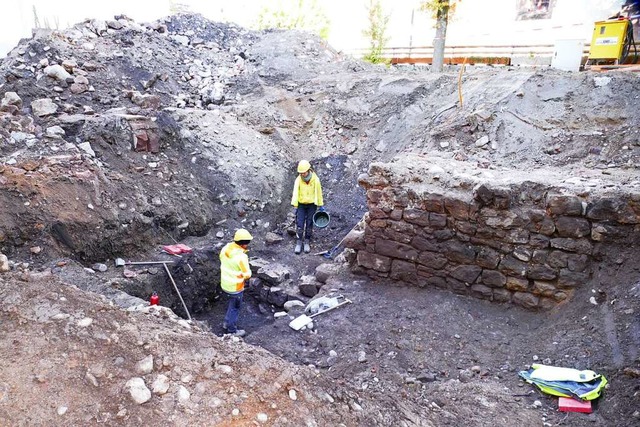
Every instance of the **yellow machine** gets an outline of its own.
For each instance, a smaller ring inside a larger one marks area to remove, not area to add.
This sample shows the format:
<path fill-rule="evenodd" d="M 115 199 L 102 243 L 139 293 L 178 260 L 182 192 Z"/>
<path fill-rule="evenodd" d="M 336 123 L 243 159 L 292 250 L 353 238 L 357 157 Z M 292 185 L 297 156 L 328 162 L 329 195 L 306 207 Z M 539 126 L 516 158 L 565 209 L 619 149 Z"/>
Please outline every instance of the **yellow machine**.
<path fill-rule="evenodd" d="M 628 19 L 613 19 L 611 20 L 594 22 L 594 27 L 588 60 L 589 62 L 612 61 L 616 64 L 624 63 L 629 53 L 630 47 L 634 44 L 633 39 L 633 30 Z"/>

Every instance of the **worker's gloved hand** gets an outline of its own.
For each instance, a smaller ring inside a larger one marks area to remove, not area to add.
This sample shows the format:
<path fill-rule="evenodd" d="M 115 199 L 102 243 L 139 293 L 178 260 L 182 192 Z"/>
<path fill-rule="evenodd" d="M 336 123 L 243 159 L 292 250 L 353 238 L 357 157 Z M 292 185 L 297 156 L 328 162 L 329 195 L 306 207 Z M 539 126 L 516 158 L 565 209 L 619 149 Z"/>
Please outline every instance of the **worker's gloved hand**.
<path fill-rule="evenodd" d="M 320 206 L 318 210 L 321 212 L 325 212 L 325 210 L 324 206 Z"/>

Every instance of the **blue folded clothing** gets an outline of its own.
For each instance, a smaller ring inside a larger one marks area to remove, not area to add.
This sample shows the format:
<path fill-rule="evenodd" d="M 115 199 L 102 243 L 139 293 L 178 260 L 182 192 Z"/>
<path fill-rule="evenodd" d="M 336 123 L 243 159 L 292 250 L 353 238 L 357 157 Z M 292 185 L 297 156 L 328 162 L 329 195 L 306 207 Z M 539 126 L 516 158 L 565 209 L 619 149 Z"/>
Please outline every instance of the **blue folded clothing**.
<path fill-rule="evenodd" d="M 534 364 L 534 368 L 527 371 L 520 371 L 519 376 L 523 378 L 528 383 L 536 385 L 542 392 L 556 396 L 567 397 L 572 397 L 581 400 L 593 400 L 598 398 L 606 385 L 607 381 L 605 377 L 596 373 L 594 378 L 588 381 L 558 380 L 547 380 L 539 378 L 533 375 L 536 369 Z M 544 365 L 536 365 L 540 367 Z"/>

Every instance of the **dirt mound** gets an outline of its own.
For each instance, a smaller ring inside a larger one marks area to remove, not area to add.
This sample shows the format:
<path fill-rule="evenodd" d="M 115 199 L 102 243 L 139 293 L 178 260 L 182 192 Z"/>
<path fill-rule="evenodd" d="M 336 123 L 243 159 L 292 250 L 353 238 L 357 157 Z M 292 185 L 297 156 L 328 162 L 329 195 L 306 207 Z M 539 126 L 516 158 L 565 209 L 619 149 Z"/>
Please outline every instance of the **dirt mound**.
<path fill-rule="evenodd" d="M 2 264 L 2 319 L 8 333 L 0 352 L 7 362 L 0 370 L 0 418 L 7 424 L 86 425 L 95 422 L 133 424 L 308 425 L 583 425 L 584 417 L 556 413 L 556 401 L 522 388 L 516 372 L 536 360 L 600 370 L 612 381 L 609 395 L 589 420 L 596 425 L 633 425 L 640 416 L 633 374 L 638 368 L 638 273 L 633 244 L 605 257 L 601 271 L 568 308 L 544 316 L 430 291 L 377 284 L 346 274 L 323 282 L 320 294 L 345 293 L 355 303 L 316 321 L 318 328 L 298 334 L 274 316 L 275 307 L 249 300 L 245 317 L 248 343 L 264 347 L 273 354 L 216 335 L 224 308 L 215 302 L 216 252 L 239 225 L 256 236 L 251 254 L 287 266 L 293 283 L 326 260 L 317 256 L 292 254 L 290 200 L 296 161 L 309 158 L 322 181 L 331 226 L 317 231 L 312 250 L 330 250 L 366 214 L 365 196 L 356 179 L 375 161 L 392 161 L 397 154 L 409 152 L 467 161 L 477 167 L 519 175 L 545 165 L 561 174 L 601 170 L 603 187 L 618 175 L 633 176 L 638 170 L 640 111 L 636 108 L 640 79 L 634 73 L 565 73 L 552 70 L 470 67 L 432 74 L 420 68 L 374 66 L 341 56 L 314 35 L 285 31 L 256 32 L 190 15 L 182 15 L 143 25 L 121 16 L 109 21 L 88 20 L 64 31 L 43 32 L 21 42 L 0 64 L 0 251 L 10 259 Z M 150 291 L 164 289 L 160 300 L 182 314 L 162 265 L 125 270 L 114 267 L 113 259 L 178 261 L 161 252 L 161 246 L 180 241 L 197 250 L 171 267 L 194 312 L 211 307 L 189 326 L 167 310 L 145 306 Z M 148 403 L 134 403 L 146 394 L 137 377 L 150 389 L 159 386 Z M 152 355 L 152 369 L 140 361 Z M 209 287 L 212 299 L 201 299 Z"/>

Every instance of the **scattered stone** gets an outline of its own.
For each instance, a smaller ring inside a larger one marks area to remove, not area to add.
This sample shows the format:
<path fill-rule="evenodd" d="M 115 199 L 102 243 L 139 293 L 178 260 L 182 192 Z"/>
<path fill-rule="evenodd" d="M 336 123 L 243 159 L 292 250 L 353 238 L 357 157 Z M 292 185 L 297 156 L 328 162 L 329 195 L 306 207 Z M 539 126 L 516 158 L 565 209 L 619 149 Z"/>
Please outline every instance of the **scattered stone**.
<path fill-rule="evenodd" d="M 595 77 L 594 78 L 594 83 L 596 87 L 603 87 L 608 85 L 611 81 L 611 77 L 605 76 L 597 76 Z"/>
<path fill-rule="evenodd" d="M 143 359 L 137 362 L 135 368 L 136 373 L 140 374 L 141 375 L 145 375 L 150 373 L 153 371 L 154 363 L 153 357 L 152 355 L 148 355 Z"/>
<path fill-rule="evenodd" d="M 177 395 L 177 399 L 180 404 L 186 404 L 190 399 L 191 395 L 189 391 L 183 385 L 179 385 L 178 388 Z"/>
<path fill-rule="evenodd" d="M 127 381 L 124 388 L 126 392 L 128 391 L 130 396 L 135 403 L 139 404 L 143 404 L 151 399 L 151 391 L 147 388 L 143 379 L 138 377 L 134 377 Z"/>
<path fill-rule="evenodd" d="M 85 317 L 77 322 L 77 325 L 80 327 L 86 327 L 90 326 L 93 322 L 93 319 L 88 317 Z"/>
<path fill-rule="evenodd" d="M 478 147 L 482 147 L 488 144 L 490 141 L 489 137 L 485 135 L 486 136 L 483 136 L 475 142 L 475 146 Z"/>
<path fill-rule="evenodd" d="M 362 406 L 355 401 L 351 401 L 350 404 L 350 406 L 353 411 L 360 412 L 363 410 Z"/>
<path fill-rule="evenodd" d="M 282 242 L 284 239 L 283 237 L 279 235 L 272 232 L 268 232 L 265 236 L 265 242 L 268 244 L 274 244 Z"/>
<path fill-rule="evenodd" d="M 268 417 L 267 414 L 263 413 L 258 413 L 256 416 L 257 421 L 261 423 L 264 423 L 268 421 Z"/>
<path fill-rule="evenodd" d="M 66 406 L 59 406 L 57 409 L 57 414 L 60 416 L 65 415 L 68 410 L 68 407 Z"/>
<path fill-rule="evenodd" d="M 47 98 L 43 98 L 41 99 L 37 99 L 31 102 L 31 106 L 33 114 L 39 117 L 42 117 L 54 114 L 57 112 L 58 107 L 51 99 Z"/>
<path fill-rule="evenodd" d="M 63 82 L 73 77 L 67 71 L 64 67 L 58 64 L 54 64 L 47 67 L 43 70 L 44 74 L 49 77 L 53 78 L 56 80 Z"/>
<path fill-rule="evenodd" d="M 160 395 L 162 395 L 166 394 L 170 386 L 168 377 L 162 374 L 159 374 L 154 381 L 152 385 L 152 389 L 153 393 Z"/>
<path fill-rule="evenodd" d="M 84 142 L 79 144 L 78 143 L 78 148 L 85 152 L 87 154 L 92 157 L 95 157 L 95 153 L 91 147 L 90 143 L 88 142 Z"/>
<path fill-rule="evenodd" d="M 215 368 L 225 374 L 230 374 L 233 372 L 233 368 L 231 366 L 222 364 L 218 364 Z"/>
<path fill-rule="evenodd" d="M 322 283 L 326 283 L 330 277 L 337 275 L 342 271 L 342 266 L 338 264 L 332 263 L 325 263 L 316 267 L 315 274 L 315 278 L 318 282 Z"/>
<path fill-rule="evenodd" d="M 458 376 L 459 381 L 463 383 L 466 383 L 472 380 L 474 376 L 474 374 L 471 370 L 467 369 L 463 369 L 465 370 L 460 370 Z"/>
<path fill-rule="evenodd" d="M 57 125 L 56 126 L 52 126 L 47 128 L 45 133 L 47 137 L 54 138 L 61 138 L 66 135 L 64 134 L 66 133 L 63 128 Z"/>
<path fill-rule="evenodd" d="M 314 278 L 310 276 L 304 276 L 301 278 L 302 282 L 298 286 L 299 292 L 303 295 L 307 297 L 313 297 L 317 295 L 319 291 L 319 289 L 316 283 Z M 305 280 L 304 281 L 305 277 L 310 278 L 310 280 Z"/>
<path fill-rule="evenodd" d="M 92 373 L 87 371 L 85 374 L 85 379 L 91 384 L 95 387 L 99 387 L 99 384 L 96 378 Z"/>
<path fill-rule="evenodd" d="M 427 372 L 419 374 L 416 378 L 417 380 L 423 383 L 431 382 L 436 381 L 437 378 L 435 374 L 428 372 Z"/>
<path fill-rule="evenodd" d="M 297 307 L 304 308 L 305 304 L 301 301 L 297 300 L 288 300 L 283 306 L 283 308 L 288 312 Z"/>
<path fill-rule="evenodd" d="M 20 98 L 16 92 L 6 92 L 0 102 L 0 107 L 4 107 L 12 105 L 17 107 L 18 108 L 22 108 L 23 103 L 21 98 Z"/>
<path fill-rule="evenodd" d="M 291 400 L 297 400 L 297 393 L 295 389 L 290 389 L 289 392 L 289 396 Z"/>
<path fill-rule="evenodd" d="M 107 265 L 103 263 L 94 263 L 91 268 L 94 270 L 102 272 L 106 272 L 108 269 Z"/>
<path fill-rule="evenodd" d="M 282 283 L 290 277 L 290 273 L 288 269 L 283 265 L 277 263 L 273 263 L 259 269 L 257 272 L 257 277 L 272 285 L 277 285 Z"/>
<path fill-rule="evenodd" d="M 358 362 L 363 363 L 367 361 L 366 351 L 359 351 L 357 359 Z"/>

